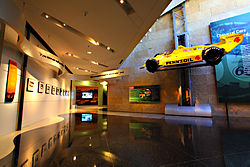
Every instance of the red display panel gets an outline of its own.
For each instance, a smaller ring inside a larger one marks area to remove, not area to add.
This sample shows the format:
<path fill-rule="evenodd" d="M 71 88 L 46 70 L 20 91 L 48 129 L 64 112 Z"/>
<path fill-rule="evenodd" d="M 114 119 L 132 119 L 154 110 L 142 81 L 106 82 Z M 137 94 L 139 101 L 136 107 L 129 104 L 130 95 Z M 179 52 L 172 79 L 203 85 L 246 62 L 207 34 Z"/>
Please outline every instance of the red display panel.
<path fill-rule="evenodd" d="M 11 60 L 9 60 L 9 66 L 8 71 L 7 84 L 6 89 L 5 102 L 10 103 L 14 100 L 15 93 L 16 89 L 17 77 L 17 63 Z"/>
<path fill-rule="evenodd" d="M 80 86 L 76 86 L 76 104 L 79 105 L 98 105 L 98 87 L 92 87 Z"/>

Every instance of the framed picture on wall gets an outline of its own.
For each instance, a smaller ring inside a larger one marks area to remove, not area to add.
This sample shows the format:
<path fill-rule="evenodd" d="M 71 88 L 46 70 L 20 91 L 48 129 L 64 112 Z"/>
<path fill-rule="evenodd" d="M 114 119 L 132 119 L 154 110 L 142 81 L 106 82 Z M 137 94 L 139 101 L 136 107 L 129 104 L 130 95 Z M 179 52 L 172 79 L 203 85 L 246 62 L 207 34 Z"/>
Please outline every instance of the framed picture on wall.
<path fill-rule="evenodd" d="M 60 95 L 60 88 L 57 87 L 56 90 L 56 95 Z"/>
<path fill-rule="evenodd" d="M 38 149 L 33 153 L 32 158 L 32 166 L 37 166 L 38 165 L 39 155 L 39 149 Z"/>
<path fill-rule="evenodd" d="M 38 93 L 43 93 L 44 91 L 44 82 L 38 82 Z"/>
<path fill-rule="evenodd" d="M 48 84 L 46 84 L 45 94 L 46 92 L 46 94 L 50 94 L 50 92 L 51 86 Z"/>
<path fill-rule="evenodd" d="M 17 63 L 11 60 L 9 60 L 8 74 L 7 79 L 6 91 L 5 98 L 5 102 L 11 103 L 14 99 L 15 94 L 16 90 L 17 76 Z"/>
<path fill-rule="evenodd" d="M 28 78 L 27 81 L 27 89 L 25 89 L 29 92 L 34 92 L 35 84 L 35 80 Z"/>
<path fill-rule="evenodd" d="M 56 88 L 57 87 L 53 86 L 51 88 L 51 94 L 54 95 L 56 94 Z"/>
<path fill-rule="evenodd" d="M 63 96 L 63 90 L 64 89 L 60 88 L 60 96 Z"/>
<path fill-rule="evenodd" d="M 146 86 L 133 86 L 129 87 L 129 102 L 136 103 L 159 103 L 160 101 L 160 85 L 150 85 Z"/>

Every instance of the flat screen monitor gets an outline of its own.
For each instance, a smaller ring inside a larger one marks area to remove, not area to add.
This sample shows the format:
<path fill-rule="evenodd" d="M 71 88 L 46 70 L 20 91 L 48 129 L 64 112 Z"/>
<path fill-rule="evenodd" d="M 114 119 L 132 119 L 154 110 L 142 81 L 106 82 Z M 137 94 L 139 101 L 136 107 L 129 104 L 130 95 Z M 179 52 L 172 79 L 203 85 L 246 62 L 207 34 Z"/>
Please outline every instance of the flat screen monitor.
<path fill-rule="evenodd" d="M 93 118 L 93 114 L 87 113 L 89 114 L 84 113 L 86 114 L 82 114 L 81 121 L 84 122 L 92 122 Z"/>
<path fill-rule="evenodd" d="M 82 92 L 82 99 L 93 99 L 93 92 Z"/>

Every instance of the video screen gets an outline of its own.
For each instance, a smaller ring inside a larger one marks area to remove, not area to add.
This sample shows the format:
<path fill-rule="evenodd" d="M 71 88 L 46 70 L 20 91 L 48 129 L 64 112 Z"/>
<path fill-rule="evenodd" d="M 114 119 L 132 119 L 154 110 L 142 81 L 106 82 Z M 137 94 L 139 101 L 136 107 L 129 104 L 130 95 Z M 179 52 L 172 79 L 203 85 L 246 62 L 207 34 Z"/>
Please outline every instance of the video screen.
<path fill-rule="evenodd" d="M 93 99 L 93 92 L 82 92 L 82 99 Z"/>
<path fill-rule="evenodd" d="M 82 114 L 81 121 L 84 122 L 91 122 L 93 119 L 93 114 Z"/>

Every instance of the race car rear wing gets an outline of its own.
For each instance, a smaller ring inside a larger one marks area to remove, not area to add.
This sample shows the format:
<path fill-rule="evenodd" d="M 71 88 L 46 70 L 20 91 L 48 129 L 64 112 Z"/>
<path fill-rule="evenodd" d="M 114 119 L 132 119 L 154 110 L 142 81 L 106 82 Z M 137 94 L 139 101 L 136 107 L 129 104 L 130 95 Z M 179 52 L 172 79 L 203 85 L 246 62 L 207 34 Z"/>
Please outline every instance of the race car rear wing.
<path fill-rule="evenodd" d="M 220 40 L 226 43 L 230 41 L 238 43 L 241 43 L 243 39 L 243 34 L 242 33 L 240 34 L 232 34 L 228 35 L 220 36 Z"/>
<path fill-rule="evenodd" d="M 225 54 L 229 52 L 243 41 L 243 37 L 244 37 L 242 33 L 240 34 L 233 34 L 222 36 L 220 38 L 221 42 L 217 44 L 224 44 L 223 48 L 225 49 Z"/>

